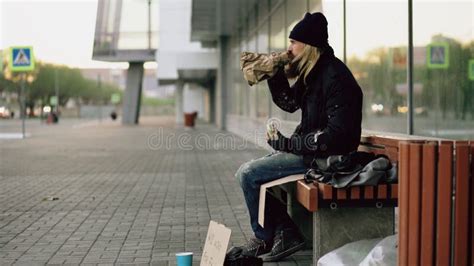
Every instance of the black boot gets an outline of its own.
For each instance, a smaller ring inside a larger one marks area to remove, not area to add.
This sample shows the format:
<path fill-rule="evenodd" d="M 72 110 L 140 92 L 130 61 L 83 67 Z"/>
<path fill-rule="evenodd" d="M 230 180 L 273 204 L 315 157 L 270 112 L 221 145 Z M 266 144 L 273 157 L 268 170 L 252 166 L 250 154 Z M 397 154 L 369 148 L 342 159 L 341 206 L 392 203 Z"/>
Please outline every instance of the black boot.
<path fill-rule="evenodd" d="M 271 251 L 271 244 L 272 243 L 268 244 L 263 240 L 259 239 L 255 237 L 251 237 L 253 238 L 250 238 L 246 245 L 242 246 L 242 255 L 245 256 L 254 257 L 258 257 Z"/>
<path fill-rule="evenodd" d="M 266 255 L 261 257 L 265 262 L 269 262 L 278 261 L 302 249 L 305 243 L 304 239 L 297 229 L 290 228 L 292 229 L 284 229 L 279 231 L 275 234 L 273 246 L 270 253 Z"/>

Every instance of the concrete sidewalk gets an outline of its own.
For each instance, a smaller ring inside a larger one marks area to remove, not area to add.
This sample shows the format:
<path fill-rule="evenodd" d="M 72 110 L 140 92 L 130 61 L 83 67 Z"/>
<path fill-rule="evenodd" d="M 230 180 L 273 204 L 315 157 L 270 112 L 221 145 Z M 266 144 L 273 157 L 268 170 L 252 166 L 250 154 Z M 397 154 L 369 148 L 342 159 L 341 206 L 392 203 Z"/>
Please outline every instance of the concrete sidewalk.
<path fill-rule="evenodd" d="M 134 264 L 175 265 L 175 252 L 188 251 L 194 252 L 194 264 L 198 265 L 210 219 L 222 223 L 232 229 L 231 245 L 242 245 L 252 234 L 243 195 L 233 174 L 243 162 L 262 156 L 268 152 L 231 134 L 218 131 L 214 126 L 199 123 L 194 131 L 176 126 L 172 117 L 142 119 L 141 126 L 130 127 L 108 122 L 52 128 L 46 125 L 36 128 L 32 137 L 24 140 L 0 140 L 0 264 Z M 311 265 L 311 251 L 302 251 L 282 262 L 265 265 Z"/>

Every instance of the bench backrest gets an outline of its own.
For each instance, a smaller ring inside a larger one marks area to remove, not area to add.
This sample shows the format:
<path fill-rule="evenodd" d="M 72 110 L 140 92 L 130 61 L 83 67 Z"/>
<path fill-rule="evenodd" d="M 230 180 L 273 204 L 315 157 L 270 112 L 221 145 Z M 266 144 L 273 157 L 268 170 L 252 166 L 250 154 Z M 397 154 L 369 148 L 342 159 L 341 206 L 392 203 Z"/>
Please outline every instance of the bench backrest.
<path fill-rule="evenodd" d="M 474 211 L 474 183 L 472 179 L 474 170 L 474 144 L 463 141 L 451 141 L 431 142 L 427 141 L 422 143 L 400 142 L 399 149 L 399 241 L 398 265 L 472 265 L 474 250 L 474 225 L 472 216 Z"/>

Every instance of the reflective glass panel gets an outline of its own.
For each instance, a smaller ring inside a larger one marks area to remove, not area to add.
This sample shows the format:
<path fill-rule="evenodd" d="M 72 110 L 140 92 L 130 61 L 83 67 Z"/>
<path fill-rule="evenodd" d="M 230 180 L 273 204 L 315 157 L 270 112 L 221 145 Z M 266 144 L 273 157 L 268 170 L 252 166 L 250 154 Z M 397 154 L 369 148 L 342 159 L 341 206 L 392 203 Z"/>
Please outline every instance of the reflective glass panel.
<path fill-rule="evenodd" d="M 414 0 L 414 47 L 414 134 L 455 139 L 472 139 L 474 135 L 474 60 L 474 39 L 473 35 L 474 5 L 473 1 L 426 1 Z"/>
<path fill-rule="evenodd" d="M 402 1 L 392 1 L 388 0 L 372 1 L 347 0 L 347 57 L 348 65 L 362 89 L 364 94 L 363 117 L 363 129 L 405 133 L 407 126 L 406 102 L 407 44 L 407 18 L 407 3 Z"/>

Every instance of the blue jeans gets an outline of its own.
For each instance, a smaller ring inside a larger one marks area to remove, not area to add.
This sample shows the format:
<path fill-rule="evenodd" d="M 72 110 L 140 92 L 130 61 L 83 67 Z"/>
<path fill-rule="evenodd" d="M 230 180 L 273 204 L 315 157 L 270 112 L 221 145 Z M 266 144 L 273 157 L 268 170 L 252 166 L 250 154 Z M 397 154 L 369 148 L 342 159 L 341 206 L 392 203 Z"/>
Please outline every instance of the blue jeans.
<path fill-rule="evenodd" d="M 295 174 L 301 174 L 305 172 L 307 168 L 303 161 L 303 156 L 284 152 L 277 151 L 260 158 L 242 164 L 235 174 L 241 185 L 249 212 L 251 225 L 256 237 L 267 242 L 271 242 L 276 231 L 295 226 L 287 212 L 286 206 L 267 193 L 266 199 L 265 216 L 265 226 L 263 229 L 258 223 L 258 211 L 260 186 L 268 182 L 287 176 Z"/>

